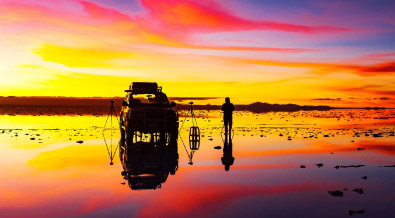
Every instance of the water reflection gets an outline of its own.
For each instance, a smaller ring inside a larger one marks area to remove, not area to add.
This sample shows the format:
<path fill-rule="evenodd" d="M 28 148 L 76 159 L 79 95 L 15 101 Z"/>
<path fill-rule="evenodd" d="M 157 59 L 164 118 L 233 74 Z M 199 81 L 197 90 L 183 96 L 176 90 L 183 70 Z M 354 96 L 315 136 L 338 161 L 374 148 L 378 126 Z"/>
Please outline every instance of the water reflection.
<path fill-rule="evenodd" d="M 138 132 L 132 135 L 130 163 L 120 163 L 118 157 L 114 157 L 114 165 L 109 165 L 105 144 L 101 138 L 106 117 L 84 116 L 1 116 L 0 142 L 1 182 L 0 211 L 1 217 L 83 217 L 102 217 L 103 211 L 120 216 L 147 217 L 210 217 L 214 216 L 229 217 L 258 217 L 264 211 L 266 217 L 351 217 L 392 217 L 394 185 L 394 119 L 395 110 L 379 111 L 337 111 L 258 114 L 238 111 L 235 115 L 234 138 L 225 142 L 222 126 L 222 113 L 217 111 L 198 111 L 201 134 L 201 143 L 188 144 L 189 130 L 182 131 L 173 144 L 167 133 L 142 134 Z M 155 188 L 163 186 L 162 190 L 135 192 L 127 191 L 127 182 L 132 189 Z M 183 139 L 189 153 L 193 152 L 193 166 L 188 165 L 189 157 L 181 144 Z M 343 191 L 343 197 L 332 196 L 328 191 Z M 111 132 L 107 129 L 104 134 L 109 145 Z M 129 174 L 125 181 L 120 174 L 125 169 Z M 124 140 L 121 156 L 124 160 L 126 144 Z M 118 131 L 114 131 L 114 138 L 121 138 Z M 176 150 L 178 141 L 179 151 L 170 149 L 172 144 Z M 228 163 L 230 172 L 223 171 Z M 223 162 L 227 157 L 234 162 Z M 220 144 L 220 150 L 212 149 Z M 185 129 L 190 128 L 187 121 Z"/>
<path fill-rule="evenodd" d="M 225 171 L 229 171 L 231 165 L 233 165 L 235 157 L 234 159 L 233 154 L 233 149 L 232 138 L 230 134 L 229 135 L 225 133 L 225 137 L 223 151 L 223 156 L 221 159 L 222 163 L 225 167 Z"/>
<path fill-rule="evenodd" d="M 183 144 L 188 157 L 189 157 L 189 161 L 188 162 L 189 165 L 193 165 L 193 158 L 194 154 L 198 149 L 199 151 L 200 145 L 200 135 L 199 138 L 195 137 L 191 137 L 191 135 L 190 134 L 189 141 L 189 152 L 185 145 L 183 141 L 182 142 Z M 182 138 L 181 139 L 182 141 Z"/>
<path fill-rule="evenodd" d="M 174 175 L 178 169 L 178 153 L 177 138 L 166 132 L 148 133 L 142 133 L 137 131 L 133 133 L 131 142 L 125 142 L 125 140 L 120 139 L 120 160 L 122 164 L 123 170 L 122 174 L 125 180 L 128 180 L 128 185 L 132 190 L 149 189 L 154 189 L 161 188 L 161 184 L 166 181 L 169 174 Z"/>

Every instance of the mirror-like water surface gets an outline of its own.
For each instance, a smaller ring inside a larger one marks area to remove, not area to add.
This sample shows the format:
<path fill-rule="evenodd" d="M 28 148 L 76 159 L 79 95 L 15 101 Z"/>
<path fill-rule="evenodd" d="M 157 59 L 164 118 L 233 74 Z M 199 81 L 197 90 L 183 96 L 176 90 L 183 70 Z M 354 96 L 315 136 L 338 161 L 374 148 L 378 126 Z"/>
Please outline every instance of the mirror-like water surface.
<path fill-rule="evenodd" d="M 230 140 L 223 137 L 222 113 L 218 111 L 196 111 L 201 137 L 199 148 L 189 143 L 189 127 L 193 124 L 188 118 L 179 133 L 176 149 L 149 147 L 140 150 L 136 158 L 144 157 L 145 169 L 150 168 L 143 176 L 133 176 L 137 190 L 132 189 L 127 178 L 121 174 L 124 169 L 120 160 L 118 143 L 121 137 L 116 120 L 112 121 L 113 129 L 103 127 L 107 117 L 81 115 L 53 116 L 1 115 L 0 122 L 0 217 L 350 217 L 393 217 L 393 206 L 395 202 L 395 143 L 395 110 L 330 110 L 332 111 L 284 112 L 255 114 L 250 112 L 235 112 L 233 133 Z M 134 172 L 142 172 L 141 161 L 136 159 Z M 152 141 L 151 136 L 144 136 L 141 140 Z M 184 112 L 180 112 L 180 128 L 182 124 Z M 110 156 L 114 156 L 113 165 L 110 165 Z"/>

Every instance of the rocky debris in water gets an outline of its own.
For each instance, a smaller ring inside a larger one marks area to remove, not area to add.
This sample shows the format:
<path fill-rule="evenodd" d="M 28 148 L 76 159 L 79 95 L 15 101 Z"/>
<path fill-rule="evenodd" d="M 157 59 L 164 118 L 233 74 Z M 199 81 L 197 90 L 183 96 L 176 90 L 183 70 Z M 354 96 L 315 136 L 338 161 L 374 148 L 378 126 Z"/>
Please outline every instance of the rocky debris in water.
<path fill-rule="evenodd" d="M 323 167 L 323 163 L 319 163 L 315 165 L 318 167 L 319 168 Z"/>
<path fill-rule="evenodd" d="M 365 213 L 365 210 L 363 209 L 361 210 L 349 210 L 348 214 L 351 216 L 351 215 L 356 214 L 361 214 Z"/>
<path fill-rule="evenodd" d="M 343 197 L 343 192 L 338 190 L 333 190 L 335 191 L 328 191 L 329 194 L 335 197 Z"/>
<path fill-rule="evenodd" d="M 383 166 L 378 166 L 381 167 L 395 167 L 395 165 L 385 165 Z"/>
<path fill-rule="evenodd" d="M 366 165 L 355 165 L 341 166 L 337 165 L 333 168 L 339 169 L 340 168 L 356 168 L 363 167 Z"/>
<path fill-rule="evenodd" d="M 364 192 L 362 188 L 357 188 L 353 189 L 353 191 L 359 193 L 359 194 L 363 194 Z"/>
<path fill-rule="evenodd" d="M 300 165 L 300 168 L 306 168 L 306 166 L 302 165 Z"/>
<path fill-rule="evenodd" d="M 363 179 L 366 180 L 367 178 L 367 176 L 360 177 Z"/>
<path fill-rule="evenodd" d="M 365 150 L 365 148 L 357 148 L 357 150 Z"/>
<path fill-rule="evenodd" d="M 81 144 L 84 142 L 82 141 L 76 141 L 76 143 Z"/>
<path fill-rule="evenodd" d="M 373 137 L 382 137 L 382 133 L 377 133 L 379 134 L 373 134 Z"/>
<path fill-rule="evenodd" d="M 214 149 L 221 149 L 221 146 L 215 146 Z"/>

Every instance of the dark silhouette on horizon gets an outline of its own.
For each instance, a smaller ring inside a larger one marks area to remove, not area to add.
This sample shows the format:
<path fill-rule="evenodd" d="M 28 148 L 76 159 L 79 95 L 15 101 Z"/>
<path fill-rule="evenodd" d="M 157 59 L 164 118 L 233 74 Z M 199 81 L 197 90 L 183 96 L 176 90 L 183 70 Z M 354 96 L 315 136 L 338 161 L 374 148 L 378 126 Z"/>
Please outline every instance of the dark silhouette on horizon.
<path fill-rule="evenodd" d="M 225 139 L 223 149 L 223 156 L 221 159 L 223 166 L 224 164 L 225 170 L 225 171 L 229 171 L 231 165 L 233 165 L 235 157 L 234 159 L 233 154 L 233 148 L 232 139 L 230 134 L 225 134 Z M 229 142 L 228 140 L 229 137 Z"/>
<path fill-rule="evenodd" d="M 4 97 L 0 96 L 0 114 L 27 115 L 86 115 L 105 116 L 108 112 L 108 100 L 114 100 L 114 107 L 117 111 L 121 109 L 124 99 L 120 97 L 103 98 L 95 97 L 90 98 L 70 97 Z M 305 105 L 289 104 L 273 104 L 258 102 L 248 104 L 238 104 L 234 107 L 236 111 L 248 111 L 256 113 L 275 112 L 313 111 L 324 111 L 340 109 L 361 109 L 370 110 L 393 109 L 395 108 L 375 107 L 334 107 L 322 105 L 320 106 Z M 221 110 L 222 105 L 215 105 L 207 104 L 203 105 L 199 104 L 194 104 L 194 110 Z M 178 110 L 189 110 L 190 105 L 181 103 L 176 105 Z"/>
<path fill-rule="evenodd" d="M 223 115 L 225 130 L 225 134 L 227 134 L 228 132 L 228 126 L 229 128 L 229 133 L 232 133 L 231 132 L 233 120 L 232 117 L 232 114 L 235 109 L 233 104 L 231 103 L 230 102 L 230 98 L 228 97 L 225 98 L 225 102 L 222 106 Z"/>

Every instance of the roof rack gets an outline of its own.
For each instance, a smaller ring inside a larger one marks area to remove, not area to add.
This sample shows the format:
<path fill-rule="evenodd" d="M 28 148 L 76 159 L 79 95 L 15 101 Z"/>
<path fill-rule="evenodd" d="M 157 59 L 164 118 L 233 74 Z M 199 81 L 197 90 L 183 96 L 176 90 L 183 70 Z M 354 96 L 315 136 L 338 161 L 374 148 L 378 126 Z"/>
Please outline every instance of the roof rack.
<path fill-rule="evenodd" d="M 162 87 L 157 85 L 157 83 L 155 82 L 134 82 L 131 84 L 130 85 L 128 90 L 125 90 L 125 92 L 130 92 L 133 94 L 154 94 L 160 92 L 162 92 Z"/>

